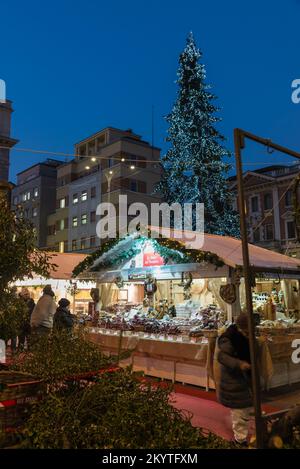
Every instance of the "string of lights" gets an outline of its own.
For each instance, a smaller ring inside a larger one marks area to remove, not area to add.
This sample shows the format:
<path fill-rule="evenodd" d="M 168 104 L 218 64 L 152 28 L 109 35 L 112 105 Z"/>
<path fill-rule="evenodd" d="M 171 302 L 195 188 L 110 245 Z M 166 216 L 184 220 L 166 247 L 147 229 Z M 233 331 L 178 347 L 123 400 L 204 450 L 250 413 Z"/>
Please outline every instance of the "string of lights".
<path fill-rule="evenodd" d="M 81 155 L 73 153 L 60 152 L 56 152 L 47 150 L 41 150 L 29 148 L 13 148 L 12 152 L 13 151 L 19 152 L 39 154 L 46 155 L 59 156 L 67 158 L 82 158 L 90 159 L 91 162 L 95 162 L 100 160 L 107 161 L 111 160 L 130 163 L 156 163 L 161 164 L 163 160 L 157 159 L 153 159 L 149 160 L 133 158 L 117 157 L 108 157 L 95 154 L 87 155 Z M 244 165 L 253 166 L 277 164 L 279 162 L 270 160 L 268 161 L 249 161 L 244 163 Z M 290 162 L 289 166 L 293 166 L 296 164 Z M 8 149 L 4 146 L 0 146 L 1 149 Z"/>

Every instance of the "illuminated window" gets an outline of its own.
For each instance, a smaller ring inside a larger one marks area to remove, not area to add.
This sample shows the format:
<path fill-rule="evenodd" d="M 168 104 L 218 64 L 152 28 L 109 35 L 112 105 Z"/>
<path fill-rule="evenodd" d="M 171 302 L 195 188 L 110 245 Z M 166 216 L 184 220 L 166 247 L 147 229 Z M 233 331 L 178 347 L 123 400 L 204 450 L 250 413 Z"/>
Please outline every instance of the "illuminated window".
<path fill-rule="evenodd" d="M 82 202 L 87 200 L 87 191 L 86 190 L 82 192 L 81 196 L 81 200 Z"/>
<path fill-rule="evenodd" d="M 73 227 L 77 227 L 78 225 L 78 218 L 77 217 L 73 217 L 72 221 L 72 225 Z"/>
<path fill-rule="evenodd" d="M 74 194 L 73 197 L 73 204 L 77 204 L 78 202 L 78 194 Z"/>
<path fill-rule="evenodd" d="M 82 216 L 81 214 L 81 224 L 83 225 L 87 224 L 87 214 L 83 214 Z"/>

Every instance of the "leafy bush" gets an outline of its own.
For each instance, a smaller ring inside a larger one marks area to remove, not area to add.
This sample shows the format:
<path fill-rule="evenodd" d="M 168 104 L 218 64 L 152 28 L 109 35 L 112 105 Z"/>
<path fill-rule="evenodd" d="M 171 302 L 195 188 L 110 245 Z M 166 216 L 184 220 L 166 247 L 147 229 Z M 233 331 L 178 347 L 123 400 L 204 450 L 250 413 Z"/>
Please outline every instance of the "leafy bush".
<path fill-rule="evenodd" d="M 71 384 L 65 388 L 51 394 L 42 402 L 35 406 L 22 435 L 25 439 L 22 447 L 33 448 L 133 448 L 223 448 L 230 446 L 220 438 L 211 435 L 203 435 L 200 430 L 192 427 L 190 420 L 191 415 L 176 409 L 170 403 L 170 388 L 155 386 L 149 383 L 141 382 L 138 374 L 132 374 L 129 369 L 101 375 L 93 385 L 83 387 L 79 384 Z"/>
<path fill-rule="evenodd" d="M 43 380 L 50 385 L 62 380 L 67 377 L 80 374 L 80 373 L 97 371 L 107 366 L 115 361 L 115 359 L 106 357 L 103 355 L 98 346 L 87 340 L 85 332 L 79 329 L 73 333 L 62 331 L 54 331 L 48 336 L 41 336 L 35 339 L 31 338 L 30 347 L 30 352 L 25 354 L 21 354 L 12 369 L 20 371 L 27 372 Z"/>
<path fill-rule="evenodd" d="M 7 288 L 1 292 L 0 299 L 0 338 L 6 341 L 13 338 L 17 337 L 21 333 L 22 327 L 26 318 L 27 314 L 27 307 L 24 301 L 16 296 L 16 294 L 13 288 Z"/>

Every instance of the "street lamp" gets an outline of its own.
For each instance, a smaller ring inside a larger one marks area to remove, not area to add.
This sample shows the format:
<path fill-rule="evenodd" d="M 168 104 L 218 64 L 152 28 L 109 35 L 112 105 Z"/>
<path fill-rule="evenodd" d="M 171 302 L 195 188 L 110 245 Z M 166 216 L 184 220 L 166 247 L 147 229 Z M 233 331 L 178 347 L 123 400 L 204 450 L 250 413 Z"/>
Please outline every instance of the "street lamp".
<path fill-rule="evenodd" d="M 107 180 L 107 192 L 108 196 L 109 212 L 108 210 L 109 217 L 110 219 L 110 201 L 111 185 L 111 181 L 113 177 L 114 174 L 112 170 L 111 170 L 107 173 L 105 173 L 105 176 Z"/>

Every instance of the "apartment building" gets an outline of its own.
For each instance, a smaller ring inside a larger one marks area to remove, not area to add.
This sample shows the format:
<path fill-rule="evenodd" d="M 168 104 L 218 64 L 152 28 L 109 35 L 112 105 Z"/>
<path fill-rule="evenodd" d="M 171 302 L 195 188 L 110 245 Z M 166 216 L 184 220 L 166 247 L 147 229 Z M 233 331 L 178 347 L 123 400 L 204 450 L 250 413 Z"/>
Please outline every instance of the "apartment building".
<path fill-rule="evenodd" d="M 36 164 L 17 174 L 17 185 L 12 189 L 11 196 L 11 205 L 13 210 L 21 209 L 24 217 L 30 220 L 34 226 L 36 234 L 37 246 L 41 248 L 46 247 L 47 237 L 47 218 L 49 214 L 55 210 L 56 204 L 56 187 L 57 169 L 63 163 L 53 159 L 47 159 L 46 161 Z"/>
<path fill-rule="evenodd" d="M 248 171 L 243 175 L 244 180 L 245 200 L 246 206 L 249 237 L 249 242 L 260 246 L 296 257 L 300 257 L 300 244 L 297 238 L 293 201 L 293 188 L 295 179 L 300 173 L 300 163 L 291 166 L 283 165 L 276 165 L 263 168 L 252 171 Z M 236 193 L 237 187 L 236 175 L 228 179 L 230 189 Z M 300 190 L 297 191 L 297 202 L 300 207 Z M 237 198 L 235 201 L 235 208 L 237 208 Z"/>
<path fill-rule="evenodd" d="M 134 134 L 131 129 L 125 131 L 108 127 L 75 144 L 75 151 L 76 157 L 72 162 L 62 165 L 58 170 L 57 176 L 56 203 L 56 210 L 48 218 L 48 229 L 47 246 L 60 251 L 91 251 L 101 244 L 101 240 L 96 233 L 96 225 L 100 218 L 96 213 L 99 202 L 110 202 L 115 205 L 117 216 L 119 212 L 119 195 L 127 195 L 128 204 L 135 202 L 142 202 L 150 209 L 151 202 L 160 202 L 159 195 L 153 195 L 155 184 L 160 180 L 161 168 L 158 162 L 160 158 L 160 149 L 152 146 L 138 135 Z"/>
<path fill-rule="evenodd" d="M 18 140 L 11 138 L 11 115 L 13 111 L 12 106 L 12 102 L 8 100 L 4 103 L 0 103 L 0 183 L 8 182 L 9 176 L 9 158 L 10 150 L 18 141 Z"/>

